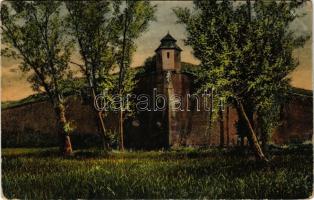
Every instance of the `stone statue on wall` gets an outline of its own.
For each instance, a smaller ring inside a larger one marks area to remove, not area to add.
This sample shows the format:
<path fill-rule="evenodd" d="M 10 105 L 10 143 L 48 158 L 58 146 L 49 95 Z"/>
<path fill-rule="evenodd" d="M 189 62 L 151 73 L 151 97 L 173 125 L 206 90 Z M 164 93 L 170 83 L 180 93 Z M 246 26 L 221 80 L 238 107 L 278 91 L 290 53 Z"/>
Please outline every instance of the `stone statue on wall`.
<path fill-rule="evenodd" d="M 171 81 L 171 71 L 167 71 L 166 78 L 167 83 L 168 85 Z"/>

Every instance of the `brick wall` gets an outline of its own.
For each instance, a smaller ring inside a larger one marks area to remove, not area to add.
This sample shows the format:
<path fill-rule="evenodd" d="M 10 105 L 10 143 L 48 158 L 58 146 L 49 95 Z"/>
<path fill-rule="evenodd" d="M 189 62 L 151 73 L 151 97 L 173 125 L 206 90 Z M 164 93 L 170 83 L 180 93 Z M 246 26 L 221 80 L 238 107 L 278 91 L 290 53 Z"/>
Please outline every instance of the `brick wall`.
<path fill-rule="evenodd" d="M 3 110 L 1 114 L 2 144 L 6 145 L 10 141 L 23 146 L 27 134 L 33 134 L 29 137 L 30 142 L 35 141 L 41 138 L 51 145 L 55 144 L 57 139 L 55 115 L 50 102 L 43 101 Z M 169 140 L 169 125 L 167 119 L 167 111 L 144 111 L 137 114 L 132 118 L 127 119 L 125 125 L 125 143 L 128 148 L 145 149 L 153 149 L 167 147 Z M 199 111 L 192 107 L 191 111 L 173 112 L 172 117 L 171 127 L 173 131 L 170 140 L 174 146 L 186 145 L 191 146 L 198 146 L 211 145 L 216 146 L 220 144 L 220 131 L 218 122 L 214 123 L 213 128 L 208 132 L 208 112 L 203 110 Z M 313 131 L 313 103 L 312 98 L 303 98 L 296 96 L 289 101 L 283 108 L 281 125 L 276 129 L 271 137 L 272 143 L 283 144 L 294 142 L 301 142 L 311 139 Z M 84 139 L 90 140 L 89 142 L 99 143 L 101 141 L 98 135 L 99 131 L 97 119 L 92 107 L 83 103 L 80 98 L 70 97 L 67 109 L 67 117 L 74 122 L 76 129 L 72 136 L 74 145 Z M 152 96 L 152 88 L 156 87 L 159 93 L 166 93 L 165 78 L 163 74 L 153 74 L 141 78 L 136 93 L 145 93 Z M 225 108 L 224 115 L 224 145 L 237 145 L 237 138 L 235 124 L 237 120 L 237 114 L 235 109 L 230 107 L 228 112 Z M 172 76 L 174 92 L 183 96 L 191 91 L 191 81 L 189 77 L 183 74 L 175 74 Z M 114 113 L 108 113 L 105 120 L 108 131 L 113 132 L 117 132 L 118 122 L 118 115 Z M 184 104 L 186 104 L 186 99 L 183 100 Z"/>

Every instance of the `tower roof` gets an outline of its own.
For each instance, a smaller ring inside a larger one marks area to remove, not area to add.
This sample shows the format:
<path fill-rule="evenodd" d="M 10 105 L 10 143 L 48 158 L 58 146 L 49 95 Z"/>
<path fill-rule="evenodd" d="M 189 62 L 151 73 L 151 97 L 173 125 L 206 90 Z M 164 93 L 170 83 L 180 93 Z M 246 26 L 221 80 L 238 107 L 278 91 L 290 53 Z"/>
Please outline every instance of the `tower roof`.
<path fill-rule="evenodd" d="M 171 41 L 176 42 L 177 40 L 173 38 L 173 35 L 172 37 L 168 31 L 167 35 L 166 35 L 160 40 L 161 42 L 166 41 Z"/>
<path fill-rule="evenodd" d="M 179 51 L 183 51 L 182 50 L 176 43 L 177 39 L 176 41 L 173 36 L 172 37 L 168 31 L 167 35 L 166 35 L 160 40 L 161 44 L 160 45 L 155 51 L 157 51 L 161 49 L 175 49 Z"/>

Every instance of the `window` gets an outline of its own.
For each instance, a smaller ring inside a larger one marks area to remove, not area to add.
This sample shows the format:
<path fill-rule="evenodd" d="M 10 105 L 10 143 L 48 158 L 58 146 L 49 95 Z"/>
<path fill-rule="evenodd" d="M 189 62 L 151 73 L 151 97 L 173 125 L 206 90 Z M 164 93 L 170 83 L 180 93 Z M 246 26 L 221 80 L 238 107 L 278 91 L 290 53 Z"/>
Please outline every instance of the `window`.
<path fill-rule="evenodd" d="M 168 53 L 167 51 L 167 57 L 169 60 L 170 55 L 169 51 Z"/>

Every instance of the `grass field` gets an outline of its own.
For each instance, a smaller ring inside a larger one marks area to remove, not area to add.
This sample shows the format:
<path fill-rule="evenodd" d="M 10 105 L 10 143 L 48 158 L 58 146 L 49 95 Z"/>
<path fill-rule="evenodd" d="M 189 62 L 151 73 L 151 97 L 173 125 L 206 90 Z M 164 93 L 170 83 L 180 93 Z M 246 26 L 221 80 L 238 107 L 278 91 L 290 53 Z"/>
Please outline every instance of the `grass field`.
<path fill-rule="evenodd" d="M 211 151 L 196 151 L 192 150 L 164 152 L 113 152 L 106 154 L 91 150 L 77 151 L 72 158 L 61 158 L 56 155 L 56 149 L 2 149 L 2 186 L 4 194 L 7 198 L 26 198 L 30 199 L 67 198 L 305 198 L 310 196 L 312 192 L 312 155 L 283 155 L 271 156 L 271 166 L 264 166 L 245 156 L 236 155 Z"/>

